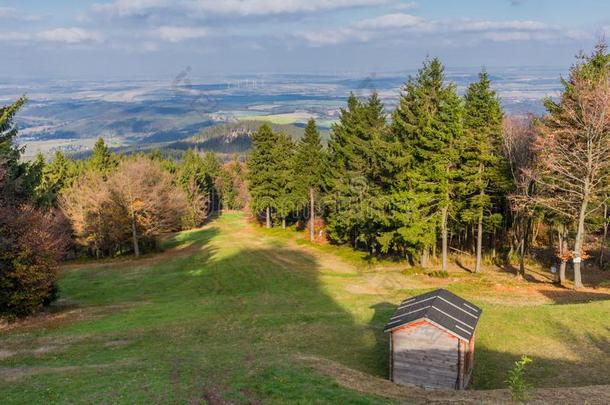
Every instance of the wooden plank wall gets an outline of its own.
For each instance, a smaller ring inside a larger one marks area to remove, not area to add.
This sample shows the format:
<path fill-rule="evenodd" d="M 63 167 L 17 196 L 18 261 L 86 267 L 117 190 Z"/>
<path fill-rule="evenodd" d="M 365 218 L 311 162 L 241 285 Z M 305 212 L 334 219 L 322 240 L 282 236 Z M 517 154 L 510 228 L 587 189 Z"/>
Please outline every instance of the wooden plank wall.
<path fill-rule="evenodd" d="M 392 370 L 393 381 L 399 384 L 411 384 L 429 388 L 436 388 L 455 389 L 458 377 L 458 347 L 459 339 L 426 321 L 413 324 L 405 328 L 397 330 L 392 333 L 392 346 L 393 350 L 392 357 L 393 361 Z"/>

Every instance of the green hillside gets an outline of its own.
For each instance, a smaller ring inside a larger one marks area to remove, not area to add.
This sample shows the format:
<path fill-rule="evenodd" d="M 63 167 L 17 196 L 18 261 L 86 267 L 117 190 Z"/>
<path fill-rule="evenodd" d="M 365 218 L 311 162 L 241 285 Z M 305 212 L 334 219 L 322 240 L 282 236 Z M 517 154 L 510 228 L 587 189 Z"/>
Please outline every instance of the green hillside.
<path fill-rule="evenodd" d="M 0 388 L 3 403 L 196 403 L 247 402 L 280 403 L 382 403 L 382 397 L 432 399 L 438 394 L 384 387 L 387 372 L 387 338 L 381 329 L 401 299 L 443 285 L 484 307 L 478 335 L 473 389 L 503 388 L 506 372 L 523 353 L 534 359 L 529 377 L 538 388 L 609 384 L 610 293 L 605 289 L 576 293 L 537 283 L 516 283 L 511 275 L 489 268 L 476 277 L 456 267 L 448 279 L 412 274 L 385 262 L 373 268 L 357 257 L 340 254 L 344 251 L 311 245 L 295 232 L 252 228 L 242 213 L 231 213 L 216 220 L 201 230 L 184 232 L 165 242 L 166 252 L 136 260 L 119 260 L 69 265 L 63 269 L 60 284 L 62 298 L 48 313 L 3 329 L 0 339 Z M 452 398 L 505 398 L 506 391 L 469 391 Z"/>

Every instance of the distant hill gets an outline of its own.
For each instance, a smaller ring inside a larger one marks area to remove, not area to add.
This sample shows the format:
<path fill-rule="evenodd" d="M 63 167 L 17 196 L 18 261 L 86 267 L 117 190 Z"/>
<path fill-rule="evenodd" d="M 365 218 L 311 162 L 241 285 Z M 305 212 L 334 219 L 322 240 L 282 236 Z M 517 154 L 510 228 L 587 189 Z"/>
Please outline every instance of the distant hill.
<path fill-rule="evenodd" d="M 161 149 L 181 150 L 185 150 L 193 148 L 203 151 L 213 151 L 222 154 L 242 154 L 247 152 L 251 146 L 251 139 L 252 135 L 265 121 L 248 120 L 228 123 L 223 123 L 202 129 L 198 134 L 189 139 L 170 143 Z M 274 131 L 289 134 L 294 140 L 299 139 L 303 134 L 304 130 L 303 126 L 290 124 L 276 124 L 265 122 L 271 126 Z M 328 139 L 329 130 L 321 129 L 321 135 L 324 140 Z"/>
<path fill-rule="evenodd" d="M 141 152 L 148 152 L 157 149 L 167 156 L 180 157 L 186 150 L 195 149 L 201 152 L 212 151 L 227 159 L 234 154 L 243 155 L 250 149 L 252 134 L 264 123 L 269 124 L 274 131 L 288 134 L 295 140 L 300 139 L 304 132 L 304 126 L 297 124 L 275 124 L 264 121 L 247 120 L 227 123 L 219 123 L 202 129 L 195 135 L 180 141 L 160 142 L 111 148 L 112 152 L 130 154 Z M 91 150 L 68 152 L 71 157 L 78 159 L 83 159 L 90 156 Z M 329 136 L 329 130 L 320 128 L 322 140 L 327 141 Z"/>

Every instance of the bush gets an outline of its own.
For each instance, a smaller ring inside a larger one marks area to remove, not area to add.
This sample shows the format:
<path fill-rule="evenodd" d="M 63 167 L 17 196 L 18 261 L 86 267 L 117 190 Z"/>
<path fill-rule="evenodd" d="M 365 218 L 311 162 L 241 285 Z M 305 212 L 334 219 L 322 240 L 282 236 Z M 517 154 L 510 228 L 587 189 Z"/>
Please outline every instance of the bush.
<path fill-rule="evenodd" d="M 18 208 L 3 208 L 0 214 L 0 316 L 11 318 L 25 316 L 35 312 L 51 302 L 57 297 L 57 290 L 56 283 L 59 264 L 65 253 L 69 244 L 69 227 L 65 219 L 59 212 L 51 211 L 43 211 L 30 206 L 25 206 Z"/>
<path fill-rule="evenodd" d="M 520 360 L 516 361 L 513 369 L 509 371 L 507 380 L 506 381 L 511 392 L 513 399 L 517 401 L 523 402 L 529 399 L 532 386 L 525 381 L 525 369 L 526 365 L 532 362 L 532 359 L 524 355 Z"/>

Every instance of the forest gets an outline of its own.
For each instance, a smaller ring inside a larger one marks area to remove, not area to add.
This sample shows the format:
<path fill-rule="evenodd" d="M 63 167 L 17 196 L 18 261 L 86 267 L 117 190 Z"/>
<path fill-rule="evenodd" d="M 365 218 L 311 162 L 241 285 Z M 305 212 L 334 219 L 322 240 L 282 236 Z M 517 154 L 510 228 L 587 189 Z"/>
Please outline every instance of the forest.
<path fill-rule="evenodd" d="M 245 158 L 237 155 L 225 162 L 211 152 L 186 151 L 179 160 L 158 152 L 121 155 L 112 152 L 100 138 L 88 158 L 77 160 L 58 152 L 48 162 L 41 154 L 29 162 L 22 161 L 23 148 L 18 146 L 15 116 L 26 101 L 25 97 L 0 109 L 0 316 L 12 319 L 36 312 L 59 296 L 55 283 L 62 260 L 98 259 L 128 255 L 138 256 L 159 249 L 159 238 L 168 233 L 198 227 L 224 210 L 249 210 L 264 227 L 293 227 L 307 231 L 312 242 L 350 245 L 353 249 L 366 251 L 371 258 L 389 258 L 411 266 L 432 267 L 445 274 L 450 259 L 458 254 L 476 257 L 474 272 L 481 272 L 483 263 L 517 263 L 516 276 L 524 277 L 526 259 L 542 260 L 557 266 L 557 284 L 565 285 L 568 266 L 573 268 L 575 290 L 584 286 L 582 273 L 590 265 L 606 269 L 610 158 L 610 56 L 603 42 L 590 54 L 580 54 L 563 83 L 561 97 L 545 100 L 546 115 L 506 116 L 485 69 L 461 96 L 455 85 L 446 81 L 441 61 L 427 58 L 415 76 L 407 78 L 396 109 L 388 112 L 375 92 L 365 99 L 350 95 L 337 123 L 332 126 L 328 143 L 323 142 L 315 121 L 310 120 L 300 141 L 263 123 L 252 135 L 252 147 Z M 550 258 L 539 253 L 544 251 L 552 253 Z"/>

